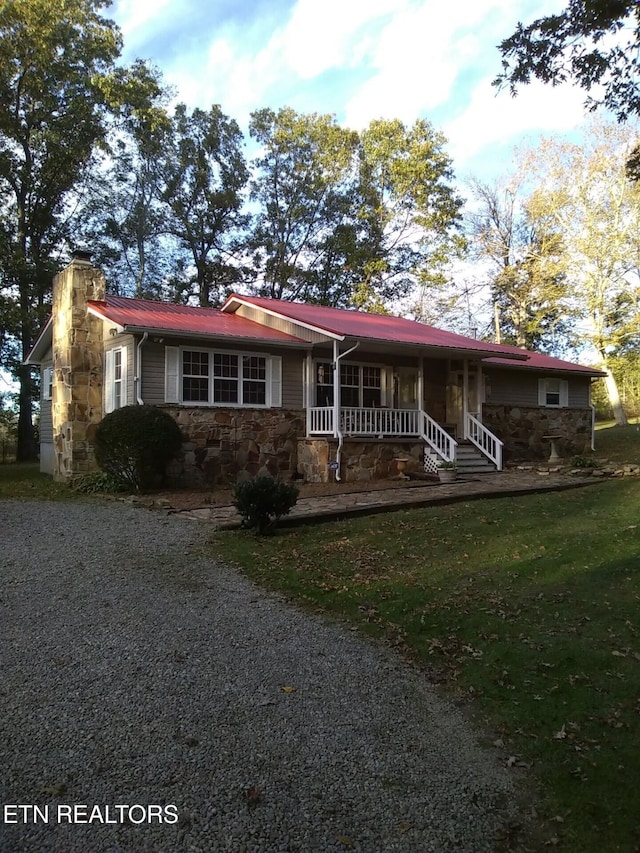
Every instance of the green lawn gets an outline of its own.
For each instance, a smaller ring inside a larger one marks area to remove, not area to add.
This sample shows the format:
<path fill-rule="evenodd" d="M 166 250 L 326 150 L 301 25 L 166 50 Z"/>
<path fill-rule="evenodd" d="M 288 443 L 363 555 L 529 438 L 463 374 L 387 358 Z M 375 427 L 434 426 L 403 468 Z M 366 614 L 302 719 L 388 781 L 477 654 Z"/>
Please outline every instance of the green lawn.
<path fill-rule="evenodd" d="M 640 424 L 632 423 L 624 427 L 617 427 L 611 422 L 596 425 L 595 442 L 595 456 L 605 458 L 617 463 L 640 464 Z"/>
<path fill-rule="evenodd" d="M 40 473 L 38 463 L 9 463 L 0 465 L 0 499 L 27 499 L 50 500 L 71 499 L 77 496 L 75 492 L 65 484 L 55 483 L 51 476 Z"/>
<path fill-rule="evenodd" d="M 568 851 L 638 851 L 640 843 L 640 528 L 638 521 L 640 481 L 629 478 L 569 491 L 424 508 L 282 531 L 276 536 L 258 539 L 245 532 L 216 533 L 211 549 L 263 585 L 280 590 L 301 603 L 351 621 L 368 634 L 385 639 L 421 665 L 444 690 L 468 702 L 469 709 L 490 733 L 488 743 L 508 764 L 526 768 L 539 793 L 542 836 L 551 846 Z M 527 849 L 543 849 L 545 843 L 532 833 L 526 839 Z"/>

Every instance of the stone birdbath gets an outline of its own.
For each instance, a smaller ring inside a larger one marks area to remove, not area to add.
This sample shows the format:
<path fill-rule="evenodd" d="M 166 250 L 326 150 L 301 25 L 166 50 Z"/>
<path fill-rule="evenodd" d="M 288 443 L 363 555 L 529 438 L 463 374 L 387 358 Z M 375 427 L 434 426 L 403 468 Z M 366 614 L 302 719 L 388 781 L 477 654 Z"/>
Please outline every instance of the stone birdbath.
<path fill-rule="evenodd" d="M 550 453 L 548 461 L 551 463 L 555 463 L 560 462 L 561 458 L 558 452 L 558 442 L 561 437 L 557 435 L 544 435 L 542 439 L 550 441 Z"/>

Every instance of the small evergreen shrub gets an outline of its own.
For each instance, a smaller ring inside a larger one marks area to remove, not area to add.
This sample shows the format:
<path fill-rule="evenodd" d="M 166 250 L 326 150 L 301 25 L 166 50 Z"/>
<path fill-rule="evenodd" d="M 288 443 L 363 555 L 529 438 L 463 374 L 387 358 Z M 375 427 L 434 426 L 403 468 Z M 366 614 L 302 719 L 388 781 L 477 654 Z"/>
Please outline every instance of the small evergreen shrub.
<path fill-rule="evenodd" d="M 250 480 L 243 481 L 234 485 L 234 504 L 242 518 L 243 527 L 255 529 L 258 534 L 264 535 L 274 528 L 279 518 L 289 513 L 296 503 L 298 496 L 298 488 L 292 484 L 287 484 L 267 475 L 259 475 Z"/>
<path fill-rule="evenodd" d="M 94 447 L 96 461 L 102 471 L 136 491 L 157 487 L 163 482 L 167 466 L 181 449 L 182 439 L 180 430 L 174 419 L 167 412 L 152 406 L 125 406 L 106 415 L 96 428 Z"/>

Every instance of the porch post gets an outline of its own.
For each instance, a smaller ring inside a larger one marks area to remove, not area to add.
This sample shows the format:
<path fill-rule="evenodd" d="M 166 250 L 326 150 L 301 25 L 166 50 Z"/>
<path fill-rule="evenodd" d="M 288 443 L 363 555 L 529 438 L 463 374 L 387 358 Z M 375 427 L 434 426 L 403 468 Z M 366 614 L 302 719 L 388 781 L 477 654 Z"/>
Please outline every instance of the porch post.
<path fill-rule="evenodd" d="M 468 360 L 466 357 L 463 361 L 463 404 L 462 408 L 463 428 L 463 438 L 467 439 L 467 417 L 469 406 L 469 379 Z"/>
<path fill-rule="evenodd" d="M 306 355 L 305 360 L 305 369 L 304 373 L 305 381 L 304 395 L 303 396 L 306 413 L 306 433 L 308 437 L 311 433 L 312 422 L 311 413 L 311 409 L 313 405 L 312 391 L 313 389 L 313 373 L 312 352 L 309 350 Z"/>
<path fill-rule="evenodd" d="M 333 435 L 337 438 L 339 433 L 340 413 L 340 407 L 341 403 L 340 396 L 340 376 L 339 353 L 339 346 L 338 342 L 335 338 L 333 341 L 333 394 L 334 398 L 333 413 Z"/>
<path fill-rule="evenodd" d="M 417 389 L 416 389 L 418 404 L 418 411 L 424 411 L 424 358 L 422 355 L 419 359 L 418 372 Z"/>
<path fill-rule="evenodd" d="M 483 383 L 482 362 L 478 359 L 476 374 L 476 385 L 477 415 L 478 419 L 482 422 L 483 404 Z"/>

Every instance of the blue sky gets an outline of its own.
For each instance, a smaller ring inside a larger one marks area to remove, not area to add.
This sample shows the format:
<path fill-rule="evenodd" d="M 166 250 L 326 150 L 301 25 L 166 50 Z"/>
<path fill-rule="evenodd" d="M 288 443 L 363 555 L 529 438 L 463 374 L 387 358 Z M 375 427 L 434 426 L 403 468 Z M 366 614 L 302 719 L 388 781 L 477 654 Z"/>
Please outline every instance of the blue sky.
<path fill-rule="evenodd" d="M 460 181 L 471 175 L 490 181 L 508 170 L 515 145 L 534 144 L 540 134 L 573 135 L 584 120 L 584 92 L 569 85 L 554 88 L 537 83 L 523 88 L 515 100 L 507 91 L 499 93 L 489 84 L 501 68 L 497 43 L 512 33 L 516 23 L 561 10 L 566 0 L 413 0 L 168 0 L 116 0 L 108 13 L 122 28 L 125 46 L 123 58 L 127 63 L 138 57 L 156 64 L 187 106 L 206 108 L 216 103 L 246 131 L 250 113 L 259 108 L 290 106 L 299 112 L 333 113 L 340 123 L 359 130 L 375 118 L 401 118 L 407 125 L 425 117 L 448 138 L 447 150 Z"/>

